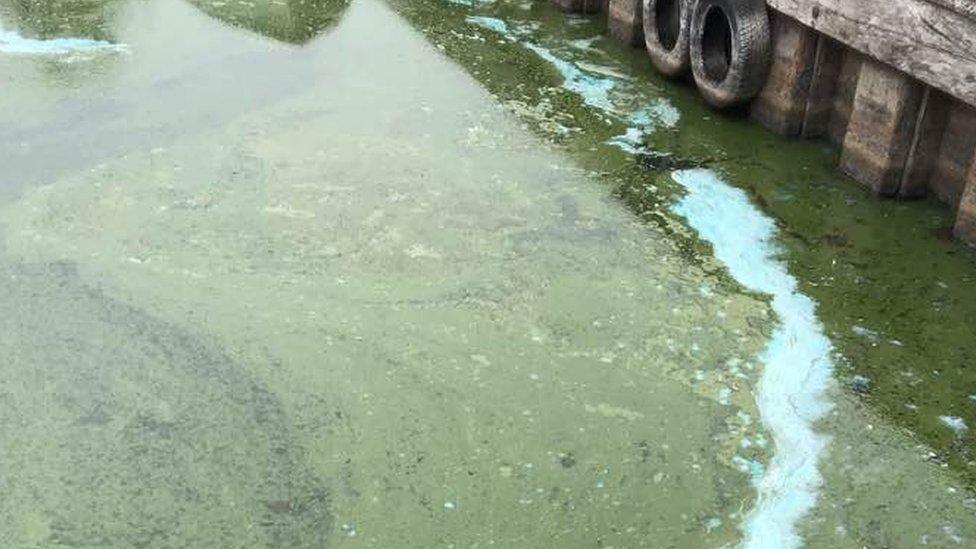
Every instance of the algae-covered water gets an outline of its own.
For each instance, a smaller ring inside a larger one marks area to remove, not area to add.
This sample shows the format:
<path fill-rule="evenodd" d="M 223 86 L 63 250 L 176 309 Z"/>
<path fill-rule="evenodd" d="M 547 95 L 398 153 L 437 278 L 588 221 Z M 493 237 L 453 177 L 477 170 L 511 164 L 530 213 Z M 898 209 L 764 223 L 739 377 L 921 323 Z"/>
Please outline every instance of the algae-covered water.
<path fill-rule="evenodd" d="M 966 370 L 976 353 L 976 255 L 939 237 L 951 219 L 936 205 L 877 201 L 831 171 L 834 153 L 817 143 L 790 143 L 700 105 L 689 86 L 659 81 L 642 56 L 602 37 L 603 20 L 568 18 L 544 2 L 415 0 L 287 1 L 82 0 L 53 2 L 0 2 L 0 547 L 170 548 L 431 547 L 964 547 L 976 540 L 976 484 L 969 427 L 976 421 L 976 375 Z"/>

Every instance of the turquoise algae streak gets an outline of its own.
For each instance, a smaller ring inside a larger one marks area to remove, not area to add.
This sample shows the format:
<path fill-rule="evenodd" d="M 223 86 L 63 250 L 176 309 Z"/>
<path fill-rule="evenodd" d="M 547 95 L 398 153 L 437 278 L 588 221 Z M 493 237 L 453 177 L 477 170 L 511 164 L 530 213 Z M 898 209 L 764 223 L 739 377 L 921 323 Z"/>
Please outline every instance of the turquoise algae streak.
<path fill-rule="evenodd" d="M 725 183 L 712 172 L 700 169 L 675 172 L 673 177 L 688 192 L 674 208 L 702 238 L 712 244 L 715 253 L 736 280 L 751 290 L 769 294 L 781 324 L 775 331 L 762 357 L 764 368 L 757 397 L 763 421 L 772 433 L 776 450 L 764 475 L 758 483 L 759 497 L 756 506 L 746 519 L 744 548 L 756 549 L 800 547 L 795 525 L 815 505 L 822 479 L 818 467 L 818 461 L 827 443 L 826 437 L 814 431 L 814 423 L 825 415 L 829 407 L 824 395 L 832 379 L 832 348 L 816 315 L 814 302 L 797 290 L 797 282 L 776 257 L 774 239 L 776 230 L 773 221 L 751 204 L 744 192 Z"/>

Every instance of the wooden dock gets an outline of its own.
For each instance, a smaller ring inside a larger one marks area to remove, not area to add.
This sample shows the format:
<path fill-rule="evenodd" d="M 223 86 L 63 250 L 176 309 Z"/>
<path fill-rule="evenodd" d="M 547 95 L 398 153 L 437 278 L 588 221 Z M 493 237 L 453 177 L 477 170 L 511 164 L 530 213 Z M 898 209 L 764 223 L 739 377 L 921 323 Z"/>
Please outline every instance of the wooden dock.
<path fill-rule="evenodd" d="M 905 198 L 931 195 L 956 211 L 955 235 L 976 247 L 976 0 L 766 0 L 765 9 L 769 18 L 769 57 L 764 86 L 750 104 L 753 119 L 785 136 L 830 139 L 842 149 L 839 169 L 879 194 Z M 638 47 L 644 45 L 643 0 L 609 0 L 605 7 L 611 36 Z M 698 0 L 661 0 L 693 6 Z M 565 9 L 572 9 L 573 0 L 558 0 Z M 593 10 L 593 1 L 575 0 Z"/>

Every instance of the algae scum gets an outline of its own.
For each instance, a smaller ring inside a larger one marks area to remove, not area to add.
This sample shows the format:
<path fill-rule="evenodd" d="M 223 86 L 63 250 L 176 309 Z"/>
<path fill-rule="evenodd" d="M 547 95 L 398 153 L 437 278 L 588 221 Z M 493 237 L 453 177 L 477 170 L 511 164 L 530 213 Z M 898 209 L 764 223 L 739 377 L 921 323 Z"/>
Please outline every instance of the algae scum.
<path fill-rule="evenodd" d="M 915 547 L 968 547 L 976 537 L 972 427 L 976 425 L 974 254 L 937 237 L 950 220 L 932 204 L 876 202 L 831 171 L 832 153 L 817 144 L 784 142 L 740 120 L 705 110 L 687 86 L 660 81 L 644 57 L 602 38 L 603 21 L 565 17 L 544 2 L 414 0 L 194 1 L 173 0 L 27 2 L 0 0 L 0 324 L 0 547 Z"/>

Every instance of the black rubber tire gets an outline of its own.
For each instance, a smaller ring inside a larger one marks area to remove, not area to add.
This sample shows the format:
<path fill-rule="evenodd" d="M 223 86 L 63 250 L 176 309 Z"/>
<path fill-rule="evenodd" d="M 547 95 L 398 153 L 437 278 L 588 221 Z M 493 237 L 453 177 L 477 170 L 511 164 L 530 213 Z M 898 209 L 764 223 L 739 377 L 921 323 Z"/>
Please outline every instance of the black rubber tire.
<path fill-rule="evenodd" d="M 691 14 L 690 29 L 690 57 L 692 73 L 699 90 L 706 102 L 716 108 L 725 108 L 748 102 L 761 91 L 768 73 L 771 53 L 770 24 L 765 0 L 697 0 Z"/>
<path fill-rule="evenodd" d="M 670 78 L 678 78 L 687 74 L 690 69 L 689 44 L 690 28 L 690 20 L 692 4 L 691 0 L 643 0 L 643 26 L 646 48 L 653 65 L 663 75 Z"/>

